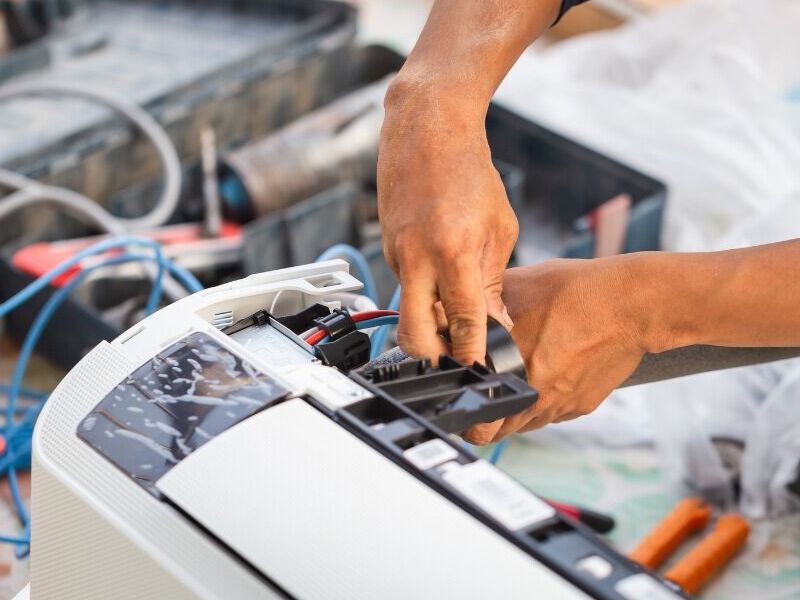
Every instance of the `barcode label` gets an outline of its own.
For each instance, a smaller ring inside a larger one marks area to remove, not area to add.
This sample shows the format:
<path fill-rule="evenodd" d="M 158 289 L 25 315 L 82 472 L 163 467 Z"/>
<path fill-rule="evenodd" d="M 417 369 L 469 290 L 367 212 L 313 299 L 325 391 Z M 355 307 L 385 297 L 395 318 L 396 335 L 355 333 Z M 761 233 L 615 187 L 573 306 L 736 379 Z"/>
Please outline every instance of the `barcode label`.
<path fill-rule="evenodd" d="M 550 518 L 555 515 L 555 510 L 549 505 L 532 494 L 521 485 L 485 461 L 481 460 L 447 471 L 443 476 L 445 481 L 510 530 L 516 530 Z"/>
<path fill-rule="evenodd" d="M 416 446 L 404 452 L 404 457 L 417 468 L 421 470 L 427 470 L 448 461 L 458 458 L 458 451 L 441 439 L 434 439 Z"/>

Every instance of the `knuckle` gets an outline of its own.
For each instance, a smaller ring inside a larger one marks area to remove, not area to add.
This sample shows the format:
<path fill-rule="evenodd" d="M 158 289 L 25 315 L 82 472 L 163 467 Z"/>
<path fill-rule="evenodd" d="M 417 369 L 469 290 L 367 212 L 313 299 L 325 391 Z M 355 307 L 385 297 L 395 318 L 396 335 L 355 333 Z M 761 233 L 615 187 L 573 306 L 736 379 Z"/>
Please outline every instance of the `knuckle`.
<path fill-rule="evenodd" d="M 485 326 L 474 312 L 464 312 L 447 310 L 447 319 L 451 336 L 460 340 L 467 340 L 480 337 L 485 334 Z"/>
<path fill-rule="evenodd" d="M 496 228 L 496 235 L 505 243 L 513 246 L 519 234 L 519 224 L 512 212 L 510 218 L 502 219 Z"/>
<path fill-rule="evenodd" d="M 421 244 L 418 234 L 409 228 L 404 228 L 395 235 L 394 244 L 394 256 L 397 263 L 402 264 L 416 261 L 419 255 Z"/>
<path fill-rule="evenodd" d="M 398 345 L 407 354 L 413 357 L 423 357 L 431 355 L 430 347 L 419 334 L 402 329 L 398 329 L 396 337 Z"/>
<path fill-rule="evenodd" d="M 469 235 L 468 232 L 450 227 L 447 230 L 437 231 L 435 236 L 432 237 L 429 242 L 432 249 L 439 258 L 448 262 L 454 262 L 459 261 L 473 253 L 473 250 L 476 246 L 474 237 Z"/>
<path fill-rule="evenodd" d="M 399 272 L 399 266 L 397 258 L 396 253 L 393 246 L 385 241 L 384 240 L 383 247 L 383 253 L 388 265 L 392 271 L 396 274 Z"/>
<path fill-rule="evenodd" d="M 486 445 L 492 442 L 494 437 L 494 433 L 493 429 L 487 425 L 479 425 L 471 427 L 467 432 L 465 432 L 463 437 L 470 443 L 480 446 Z"/>

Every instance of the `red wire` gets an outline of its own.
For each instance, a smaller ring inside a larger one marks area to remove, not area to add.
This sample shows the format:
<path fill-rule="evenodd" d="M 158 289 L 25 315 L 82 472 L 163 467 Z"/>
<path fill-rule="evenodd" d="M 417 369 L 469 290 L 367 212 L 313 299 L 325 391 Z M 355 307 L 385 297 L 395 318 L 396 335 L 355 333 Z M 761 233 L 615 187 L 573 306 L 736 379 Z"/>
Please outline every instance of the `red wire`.
<path fill-rule="evenodd" d="M 367 311 L 355 313 L 351 316 L 354 322 L 358 322 L 366 320 L 380 317 L 391 316 L 398 316 L 400 312 L 392 310 L 375 310 L 371 311 Z"/>
<path fill-rule="evenodd" d="M 355 323 L 375 318 L 390 316 L 395 316 L 399 315 L 399 311 L 389 310 L 375 310 L 371 311 L 366 311 L 352 314 L 351 317 Z M 314 333 L 305 340 L 309 345 L 316 345 L 328 335 L 323 329 Z"/>
<path fill-rule="evenodd" d="M 316 332 L 310 336 L 305 340 L 307 344 L 312 345 L 312 346 L 317 344 L 323 339 L 327 336 L 327 332 L 321 330 Z"/>

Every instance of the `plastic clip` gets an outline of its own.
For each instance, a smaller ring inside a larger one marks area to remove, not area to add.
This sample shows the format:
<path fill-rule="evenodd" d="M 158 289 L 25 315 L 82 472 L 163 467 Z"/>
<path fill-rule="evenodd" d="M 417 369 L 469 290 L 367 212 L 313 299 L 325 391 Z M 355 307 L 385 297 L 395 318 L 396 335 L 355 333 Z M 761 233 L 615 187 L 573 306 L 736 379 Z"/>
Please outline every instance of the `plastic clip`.
<path fill-rule="evenodd" d="M 349 371 L 361 367 L 369 361 L 371 345 L 369 336 L 363 332 L 354 330 L 343 335 L 339 334 L 338 339 L 333 339 L 329 342 L 318 344 L 315 348 L 326 365 L 333 366 L 345 371 Z"/>
<path fill-rule="evenodd" d="M 222 333 L 229 335 L 236 333 L 252 326 L 261 326 L 269 322 L 270 314 L 265 310 L 260 310 L 255 313 L 236 322 L 222 330 Z"/>
<path fill-rule="evenodd" d="M 332 342 L 337 340 L 352 332 L 356 332 L 356 325 L 349 313 L 340 309 L 338 309 L 325 316 L 320 318 L 314 319 L 314 323 L 321 329 L 324 330 Z"/>

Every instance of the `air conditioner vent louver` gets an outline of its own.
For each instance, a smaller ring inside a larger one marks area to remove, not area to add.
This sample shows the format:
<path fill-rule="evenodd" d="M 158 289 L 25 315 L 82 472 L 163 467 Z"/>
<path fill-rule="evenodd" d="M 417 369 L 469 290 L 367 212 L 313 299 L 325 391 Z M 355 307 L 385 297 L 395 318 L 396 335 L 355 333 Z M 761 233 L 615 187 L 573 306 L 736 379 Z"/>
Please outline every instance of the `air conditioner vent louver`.
<path fill-rule="evenodd" d="M 218 329 L 223 329 L 233 324 L 234 322 L 233 311 L 222 311 L 214 314 L 212 321 L 212 325 Z"/>

